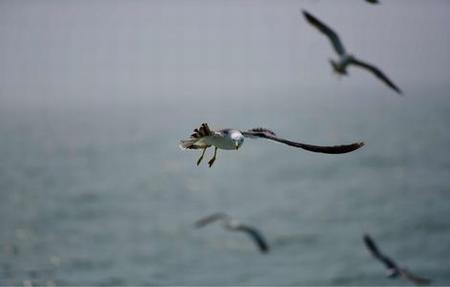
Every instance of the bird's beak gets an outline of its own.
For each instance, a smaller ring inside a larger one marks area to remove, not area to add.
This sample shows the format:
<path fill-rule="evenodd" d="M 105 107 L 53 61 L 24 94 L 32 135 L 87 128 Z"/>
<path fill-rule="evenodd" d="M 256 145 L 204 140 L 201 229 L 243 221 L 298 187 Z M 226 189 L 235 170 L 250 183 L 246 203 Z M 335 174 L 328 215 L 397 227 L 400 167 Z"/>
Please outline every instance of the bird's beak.
<path fill-rule="evenodd" d="M 237 151 L 239 148 L 239 143 L 235 143 L 235 147 Z"/>

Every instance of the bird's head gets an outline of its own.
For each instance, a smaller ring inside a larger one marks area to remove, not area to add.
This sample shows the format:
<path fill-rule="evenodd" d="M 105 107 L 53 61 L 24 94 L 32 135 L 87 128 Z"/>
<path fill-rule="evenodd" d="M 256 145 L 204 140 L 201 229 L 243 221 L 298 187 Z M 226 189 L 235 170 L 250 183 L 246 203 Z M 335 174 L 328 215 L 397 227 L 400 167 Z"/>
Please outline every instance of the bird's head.
<path fill-rule="evenodd" d="M 238 150 L 241 145 L 242 145 L 244 141 L 244 137 L 240 131 L 233 131 L 231 134 L 231 138 L 233 141 L 235 145 L 236 150 Z"/>
<path fill-rule="evenodd" d="M 346 75 L 347 73 L 345 66 L 341 65 L 337 62 L 332 59 L 329 59 L 330 64 L 332 67 L 334 72 L 339 75 Z"/>

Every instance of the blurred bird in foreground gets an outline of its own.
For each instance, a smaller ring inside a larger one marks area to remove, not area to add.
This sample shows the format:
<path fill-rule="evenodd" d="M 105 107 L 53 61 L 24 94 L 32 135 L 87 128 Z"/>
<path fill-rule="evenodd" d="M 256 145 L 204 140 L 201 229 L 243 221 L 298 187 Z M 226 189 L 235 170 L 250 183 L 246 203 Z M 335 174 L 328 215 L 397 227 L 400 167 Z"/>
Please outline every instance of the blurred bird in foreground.
<path fill-rule="evenodd" d="M 364 145 L 363 142 L 348 144 L 350 145 L 328 146 L 319 146 L 290 141 L 279 137 L 271 130 L 263 128 L 256 128 L 245 131 L 241 131 L 236 129 L 232 129 L 228 128 L 215 131 L 210 129 L 207 123 L 203 123 L 200 128 L 194 130 L 194 132 L 188 140 L 181 140 L 179 147 L 185 149 L 202 149 L 202 153 L 200 157 L 197 161 L 198 166 L 202 160 L 207 148 L 214 146 L 214 155 L 208 163 L 210 168 L 216 159 L 218 149 L 231 150 L 238 150 L 244 141 L 244 137 L 253 138 L 263 138 L 291 146 L 304 149 L 312 152 L 332 154 L 336 154 L 347 153 L 358 149 Z"/>
<path fill-rule="evenodd" d="M 262 253 L 267 253 L 269 250 L 269 246 L 266 241 L 261 232 L 255 228 L 247 225 L 242 224 L 238 221 L 233 219 L 228 215 L 224 213 L 214 213 L 197 221 L 194 225 L 198 228 L 204 227 L 204 226 L 217 221 L 221 221 L 224 229 L 232 231 L 237 231 L 246 233 L 254 242 Z"/>
<path fill-rule="evenodd" d="M 400 276 L 417 285 L 427 285 L 431 283 L 431 280 L 415 275 L 408 271 L 407 269 L 398 267 L 398 266 L 393 260 L 382 253 L 378 248 L 373 240 L 368 234 L 364 234 L 363 239 L 365 244 L 367 248 L 374 258 L 378 259 L 379 261 L 383 263 L 388 270 L 388 274 L 387 277 L 392 278 L 396 278 Z"/>
<path fill-rule="evenodd" d="M 352 55 L 347 53 L 338 35 L 330 28 L 308 12 L 303 10 L 303 14 L 307 21 L 313 26 L 328 37 L 332 44 L 339 57 L 338 62 L 331 59 L 329 60 L 335 72 L 340 75 L 347 75 L 347 66 L 352 65 L 365 69 L 370 72 L 387 85 L 401 95 L 402 91 L 379 69 L 375 66 L 357 59 L 356 57 Z"/>

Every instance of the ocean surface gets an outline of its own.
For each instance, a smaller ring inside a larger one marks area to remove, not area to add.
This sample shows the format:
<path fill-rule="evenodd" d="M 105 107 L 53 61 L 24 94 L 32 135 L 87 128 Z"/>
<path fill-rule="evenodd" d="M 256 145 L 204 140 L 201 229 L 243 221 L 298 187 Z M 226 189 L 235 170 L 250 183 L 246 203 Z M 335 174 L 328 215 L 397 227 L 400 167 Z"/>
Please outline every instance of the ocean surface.
<path fill-rule="evenodd" d="M 267 91 L 253 96 L 217 94 L 212 98 L 177 95 L 153 101 L 151 96 L 101 102 L 52 103 L 2 105 L 0 117 L 0 285 L 38 284 L 42 285 L 201 284 L 352 285 L 368 285 L 409 284 L 401 279 L 394 281 L 385 277 L 386 271 L 367 251 L 362 240 L 363 233 L 370 233 L 384 252 L 416 274 L 432 279 L 434 284 L 450 284 L 450 101 L 448 88 L 417 88 L 400 97 L 377 85 L 376 93 L 362 88 L 352 94 L 326 89 Z M 243 129 L 261 126 L 272 129 L 282 137 L 313 144 L 332 145 L 363 141 L 367 144 L 356 152 L 340 155 L 316 154 L 261 140 L 246 139 L 240 151 L 219 151 L 217 160 L 211 169 L 206 165 L 213 150 L 208 151 L 203 163 L 196 167 L 199 151 L 183 151 L 178 148 L 179 140 L 187 137 L 203 122 L 208 122 L 211 128 L 233 127 Z M 193 223 L 201 217 L 217 211 L 226 212 L 243 222 L 261 230 L 271 247 L 269 254 L 261 254 L 245 234 L 224 231 L 218 224 L 195 230 Z"/>

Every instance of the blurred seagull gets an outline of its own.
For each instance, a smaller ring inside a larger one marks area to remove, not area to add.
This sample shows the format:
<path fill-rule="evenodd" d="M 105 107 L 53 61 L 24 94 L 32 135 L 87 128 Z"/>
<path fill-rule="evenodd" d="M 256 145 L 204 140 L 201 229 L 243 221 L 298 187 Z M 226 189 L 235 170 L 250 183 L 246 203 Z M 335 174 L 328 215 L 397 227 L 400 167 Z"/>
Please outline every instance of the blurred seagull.
<path fill-rule="evenodd" d="M 366 233 L 363 237 L 366 246 L 372 255 L 374 257 L 380 261 L 385 265 L 388 270 L 388 274 L 387 277 L 392 278 L 396 278 L 401 276 L 417 285 L 426 285 L 431 283 L 431 280 L 420 277 L 415 275 L 411 273 L 406 269 L 398 267 L 396 263 L 392 259 L 381 253 L 372 238 Z"/>
<path fill-rule="evenodd" d="M 252 138 L 263 138 L 295 147 L 304 149 L 313 152 L 332 154 L 338 154 L 347 153 L 358 149 L 364 145 L 363 142 L 346 145 L 332 146 L 319 146 L 290 141 L 276 136 L 274 132 L 268 129 L 262 128 L 256 128 L 245 131 L 241 131 L 236 129 L 223 129 L 216 131 L 210 129 L 207 123 L 203 123 L 200 128 L 194 130 L 194 132 L 188 140 L 181 140 L 179 145 L 181 149 L 202 149 L 202 153 L 200 157 L 197 161 L 198 166 L 202 160 L 207 148 L 214 146 L 214 155 L 208 163 L 210 168 L 216 159 L 218 149 L 231 150 L 238 150 L 243 143 L 245 137 Z"/>
<path fill-rule="evenodd" d="M 347 53 L 343 45 L 338 36 L 334 31 L 305 10 L 302 10 L 303 14 L 307 21 L 316 28 L 327 36 L 330 40 L 335 50 L 339 56 L 339 60 L 335 61 L 331 59 L 329 60 L 335 72 L 340 75 L 347 75 L 347 68 L 350 64 L 367 70 L 374 74 L 375 76 L 401 95 L 402 91 L 380 70 L 376 67 L 368 63 L 362 61 L 358 59 L 354 56 Z"/>
<path fill-rule="evenodd" d="M 243 232 L 250 236 L 250 237 L 255 243 L 259 249 L 262 253 L 266 253 L 269 251 L 269 247 L 265 239 L 262 234 L 256 229 L 250 226 L 245 225 L 233 219 L 228 215 L 224 213 L 214 213 L 197 221 L 195 224 L 195 227 L 200 228 L 206 225 L 217 221 L 221 221 L 224 229 L 232 231 L 236 231 Z"/>

